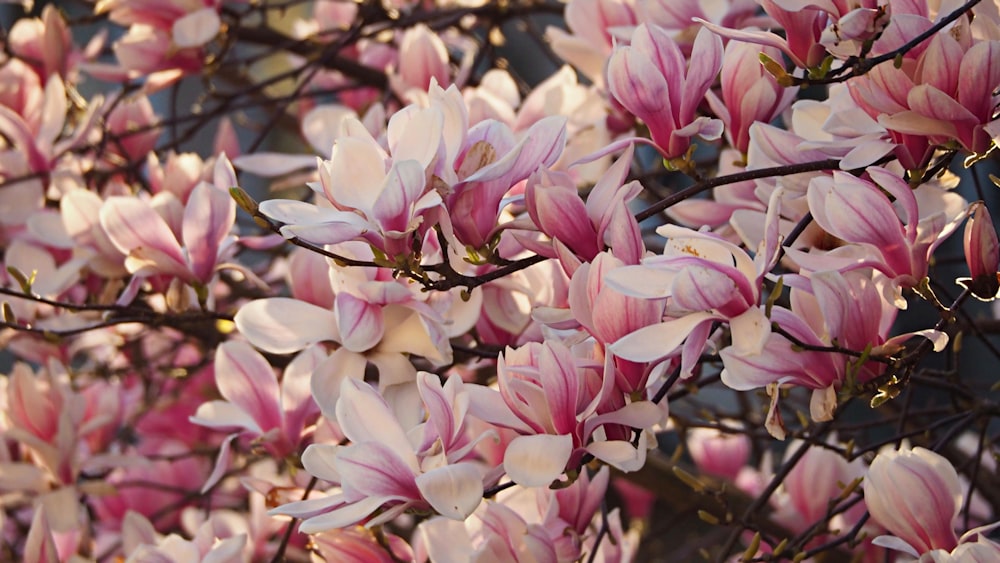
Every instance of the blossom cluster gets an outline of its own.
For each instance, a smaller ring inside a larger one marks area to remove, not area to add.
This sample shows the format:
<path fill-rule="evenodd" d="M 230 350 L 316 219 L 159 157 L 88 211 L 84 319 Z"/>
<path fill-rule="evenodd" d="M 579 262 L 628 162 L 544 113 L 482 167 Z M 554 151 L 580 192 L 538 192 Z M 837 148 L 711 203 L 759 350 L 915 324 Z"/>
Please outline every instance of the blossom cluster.
<path fill-rule="evenodd" d="M 1000 557 L 1000 544 L 990 539 L 1000 504 L 996 475 L 995 318 L 977 305 L 1000 296 L 1000 244 L 990 212 L 1000 130 L 1000 1 L 860 0 L 660 0 L 288 2 L 101 0 L 76 11 L 23 4 L 0 53 L 0 371 L 0 559 L 35 561 L 629 561 L 656 558 L 760 561 L 846 555 L 862 561 L 989 561 Z M 504 46 L 520 42 L 552 71 L 535 84 Z M 537 29 L 542 14 L 557 15 L 561 25 Z"/>

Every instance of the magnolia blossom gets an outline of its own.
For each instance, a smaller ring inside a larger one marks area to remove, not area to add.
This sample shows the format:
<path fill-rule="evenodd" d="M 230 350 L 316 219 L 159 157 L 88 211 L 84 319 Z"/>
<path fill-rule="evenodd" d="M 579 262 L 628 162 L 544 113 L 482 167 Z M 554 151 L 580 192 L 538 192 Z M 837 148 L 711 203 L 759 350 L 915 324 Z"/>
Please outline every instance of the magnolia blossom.
<path fill-rule="evenodd" d="M 234 341 L 222 344 L 216 351 L 214 370 L 216 384 L 225 401 L 212 401 L 202 404 L 192 419 L 193 423 L 215 428 L 240 428 L 241 432 L 231 435 L 222 448 L 214 476 L 227 468 L 230 441 L 241 433 L 258 440 L 267 451 L 278 458 L 294 453 L 309 418 L 320 411 L 310 394 L 310 377 L 327 356 L 316 346 L 311 347 L 297 356 L 287 367 L 279 384 L 266 360 L 245 342 Z M 215 483 L 211 478 L 206 489 Z"/>
<path fill-rule="evenodd" d="M 538 489 L 500 495 L 496 501 L 485 501 L 469 520 L 463 523 L 439 517 L 430 519 L 420 524 L 416 535 L 418 552 L 424 551 L 431 561 L 469 561 L 483 563 L 494 561 L 524 562 L 535 561 L 577 561 L 592 551 L 598 551 L 594 561 L 614 562 L 630 560 L 634 547 L 629 536 L 623 532 L 617 508 L 607 515 L 611 537 L 595 545 L 602 538 L 596 535 L 593 523 L 601 499 L 606 491 L 610 473 L 605 466 L 593 476 L 584 473 L 568 487 L 558 490 Z"/>
<path fill-rule="evenodd" d="M 100 213 L 100 223 L 108 237 L 118 250 L 127 256 L 125 265 L 129 272 L 141 276 L 161 274 L 177 278 L 189 284 L 203 286 L 209 282 L 232 251 L 233 240 L 229 235 L 235 221 L 236 205 L 227 190 L 237 184 L 235 173 L 225 155 L 221 155 L 214 165 L 214 185 L 203 181 L 193 189 L 183 204 L 167 192 L 159 194 L 149 201 L 133 197 L 115 196 L 105 201 Z"/>
<path fill-rule="evenodd" d="M 696 110 L 721 68 L 723 51 L 721 40 L 706 30 L 700 31 L 692 48 L 692 58 L 687 64 L 677 44 L 664 29 L 654 25 L 641 24 L 632 34 L 630 45 L 617 47 L 608 63 L 608 88 L 613 97 L 634 115 L 646 123 L 653 141 L 665 158 L 671 159 L 683 156 L 691 146 L 691 138 L 697 135 L 710 140 L 718 138 L 722 133 L 722 122 L 705 117 L 695 117 Z"/>
<path fill-rule="evenodd" d="M 518 239 L 526 246 L 541 253 L 560 257 L 564 268 L 571 273 L 575 263 L 592 261 L 606 246 L 611 247 L 618 258 L 632 264 L 637 263 L 645 251 L 639 227 L 628 205 L 643 188 L 637 181 L 624 183 L 633 152 L 631 146 L 599 179 L 585 202 L 580 199 L 576 186 L 568 174 L 539 169 L 526 181 L 525 202 L 529 216 L 540 231 L 552 238 L 551 249 L 540 243 L 534 243 L 524 238 Z"/>
<path fill-rule="evenodd" d="M 610 366 L 598 366 L 574 355 L 569 348 L 555 341 L 542 344 L 530 343 L 517 349 L 508 348 L 498 361 L 498 390 L 477 386 L 470 388 L 472 415 L 498 426 L 515 430 L 522 435 L 511 441 L 504 454 L 503 468 L 513 481 L 528 487 L 547 486 L 588 453 L 624 471 L 634 471 L 644 464 L 647 432 L 643 432 L 636 447 L 630 442 L 631 428 L 648 428 L 663 418 L 657 406 L 647 400 L 626 404 L 612 397 L 614 378 Z"/>
<path fill-rule="evenodd" d="M 934 250 L 957 228 L 964 216 L 965 201 L 956 194 L 941 192 L 937 194 L 928 193 L 933 187 L 927 186 L 921 199 L 898 175 L 879 167 L 869 167 L 867 171 L 871 181 L 838 171 L 831 177 L 817 177 L 811 181 L 808 194 L 809 207 L 814 219 L 826 232 L 852 244 L 827 252 L 806 253 L 792 248 L 787 254 L 802 267 L 810 270 L 872 268 L 885 275 L 889 283 L 881 283 L 884 299 L 903 309 L 907 305 L 901 294 L 901 289 L 916 286 L 927 274 L 928 262 Z M 895 205 L 882 190 L 894 196 Z"/>
<path fill-rule="evenodd" d="M 657 360 L 673 353 L 683 345 L 681 372 L 687 376 L 707 342 L 713 322 L 726 320 L 732 328 L 733 348 L 749 354 L 758 354 L 770 335 L 770 323 L 760 306 L 763 278 L 777 260 L 778 234 L 778 194 L 772 196 L 765 227 L 766 235 L 753 259 L 736 245 L 710 234 L 671 225 L 660 227 L 656 232 L 669 239 L 662 256 L 644 259 L 641 265 L 616 269 L 608 275 L 608 285 L 630 296 L 651 299 L 667 298 L 666 321 L 642 328 L 618 340 L 609 349 L 617 356 L 637 362 Z"/>
<path fill-rule="evenodd" d="M 992 218 L 984 202 L 980 201 L 970 205 L 971 214 L 964 233 L 964 246 L 966 261 L 972 277 L 959 280 L 963 285 L 969 289 L 976 298 L 987 301 L 993 300 L 1000 291 L 1000 278 L 997 271 L 1000 267 L 1000 245 Z"/>
<path fill-rule="evenodd" d="M 566 24 L 572 33 L 568 33 L 560 28 L 551 26 L 546 29 L 546 37 L 551 44 L 554 52 L 581 72 L 598 86 L 603 86 L 605 65 L 614 47 L 616 34 L 627 36 L 631 29 L 640 23 L 637 13 L 637 3 L 631 0 L 573 0 L 568 2 L 565 11 Z"/>
<path fill-rule="evenodd" d="M 881 452 L 872 463 L 863 483 L 866 505 L 873 518 L 891 532 L 894 536 L 884 536 L 877 540 L 882 545 L 895 548 L 917 557 L 933 550 L 951 551 L 958 546 L 959 540 L 955 532 L 955 521 L 963 504 L 963 496 L 957 473 L 946 458 L 924 448 Z"/>
<path fill-rule="evenodd" d="M 750 144 L 749 129 L 755 123 L 769 123 L 792 103 L 796 95 L 795 88 L 782 87 L 759 63 L 759 57 L 765 55 L 780 61 L 781 53 L 773 47 L 758 47 L 744 42 L 732 41 L 726 47 L 721 70 L 721 99 L 709 90 L 706 95 L 709 105 L 725 126 L 725 135 L 731 146 L 745 154 Z"/>
<path fill-rule="evenodd" d="M 470 401 L 460 378 L 451 377 L 443 387 L 435 375 L 424 372 L 419 375 L 416 385 L 420 403 L 428 417 L 427 423 L 414 424 L 420 420 L 419 413 L 400 411 L 410 403 L 391 405 L 367 383 L 348 378 L 344 380 L 336 409 L 336 418 L 350 444 L 346 446 L 314 444 L 303 453 L 303 464 L 309 473 L 321 479 L 340 484 L 340 490 L 330 495 L 291 503 L 275 509 L 272 513 L 304 518 L 300 531 L 310 533 L 349 526 L 366 520 L 365 525 L 371 527 L 391 520 L 409 509 L 423 510 L 432 509 L 451 519 L 464 520 L 478 507 L 482 499 L 484 482 L 481 469 L 475 462 L 465 460 L 475 444 L 464 432 L 464 421 Z M 407 434 L 414 434 L 423 438 L 412 442 Z M 384 511 L 370 518 L 373 512 L 384 506 Z"/>

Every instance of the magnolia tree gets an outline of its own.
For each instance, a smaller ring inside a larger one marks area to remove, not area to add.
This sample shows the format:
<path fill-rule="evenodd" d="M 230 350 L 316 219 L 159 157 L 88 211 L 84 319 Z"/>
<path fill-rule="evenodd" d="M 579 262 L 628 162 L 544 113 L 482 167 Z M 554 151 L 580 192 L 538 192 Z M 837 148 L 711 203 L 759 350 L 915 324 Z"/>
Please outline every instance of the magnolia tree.
<path fill-rule="evenodd" d="M 1000 504 L 996 321 L 986 306 L 1000 291 L 1000 244 L 990 214 L 1000 123 L 1000 3 L 996 0 L 514 0 L 506 1 L 80 0 L 66 7 L 5 6 L 21 15 L 4 34 L 0 68 L 0 215 L 3 372 L 0 382 L 0 559 L 14 561 L 688 561 L 1000 561 L 1000 545 L 989 538 Z M 556 70 L 532 86 L 523 73 L 539 66 Z"/>

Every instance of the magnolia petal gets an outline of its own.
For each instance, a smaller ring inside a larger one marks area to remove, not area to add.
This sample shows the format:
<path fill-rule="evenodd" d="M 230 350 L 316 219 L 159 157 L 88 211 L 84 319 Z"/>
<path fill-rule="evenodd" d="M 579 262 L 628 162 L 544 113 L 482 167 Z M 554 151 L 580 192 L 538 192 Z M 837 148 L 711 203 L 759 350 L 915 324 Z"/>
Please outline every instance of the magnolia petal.
<path fill-rule="evenodd" d="M 902 552 L 911 555 L 916 558 L 921 556 L 914 547 L 901 538 L 889 535 L 883 535 L 877 537 L 872 540 L 872 544 L 884 548 Z"/>
<path fill-rule="evenodd" d="M 250 302 L 242 307 L 236 314 L 234 319 L 237 329 L 256 347 L 270 353 L 284 354 L 298 351 L 313 343 L 325 341 L 340 341 L 340 335 L 337 329 L 336 317 L 332 311 L 304 302 L 288 298 L 269 298 Z"/>
<path fill-rule="evenodd" d="M 584 435 L 590 435 L 598 426 L 606 424 L 616 424 L 638 429 L 648 428 L 660 422 L 663 417 L 663 411 L 654 403 L 650 401 L 640 401 L 626 405 L 615 411 L 588 419 L 585 424 Z"/>
<path fill-rule="evenodd" d="M 833 414 L 837 406 L 837 400 L 836 389 L 832 385 L 823 389 L 817 389 L 813 390 L 810 400 L 810 414 L 813 421 L 818 422 L 828 421 L 833 419 Z"/>
<path fill-rule="evenodd" d="M 692 330 L 701 323 L 716 318 L 710 313 L 701 312 L 687 315 L 680 318 L 645 327 L 623 337 L 608 347 L 611 352 L 621 358 L 637 362 L 651 362 L 667 356 L 675 351 L 684 341 Z"/>
<path fill-rule="evenodd" d="M 317 159 L 312 156 L 265 152 L 242 155 L 233 159 L 232 163 L 235 167 L 260 177 L 270 178 L 284 175 L 301 170 L 315 169 Z"/>
<path fill-rule="evenodd" d="M 240 341 L 232 341 L 222 344 L 217 350 L 215 356 L 215 380 L 222 396 L 242 409 L 256 420 L 263 433 L 282 426 L 282 410 L 280 404 L 280 389 L 276 378 L 268 362 L 247 343 Z"/>
<path fill-rule="evenodd" d="M 340 474 L 336 467 L 336 461 L 338 453 L 345 447 L 333 444 L 312 444 L 306 448 L 301 457 L 302 464 L 306 471 L 313 476 L 326 481 L 339 484 L 341 480 Z"/>
<path fill-rule="evenodd" d="M 100 210 L 100 223 L 111 241 L 120 252 L 127 254 L 136 249 L 143 249 L 159 252 L 159 258 L 165 262 L 163 269 L 186 269 L 186 260 L 178 242 L 169 226 L 147 201 L 134 197 L 116 196 L 107 199 Z"/>
<path fill-rule="evenodd" d="M 56 547 L 49 521 L 42 506 L 36 509 L 27 537 L 23 554 L 26 561 L 45 563 L 58 563 L 60 559 Z"/>
<path fill-rule="evenodd" d="M 587 451 L 602 461 L 623 472 L 632 472 L 640 469 L 645 465 L 648 434 L 644 432 L 640 437 L 638 446 L 633 446 L 631 442 L 620 440 L 594 442 L 586 447 Z"/>
<path fill-rule="evenodd" d="M 326 513 L 305 520 L 299 527 L 299 532 L 307 534 L 313 534 L 334 529 L 341 528 L 356 524 L 368 516 L 386 502 L 393 499 L 389 497 L 378 496 L 376 497 L 368 497 Z"/>
<path fill-rule="evenodd" d="M 241 428 L 260 435 L 264 433 L 256 421 L 245 411 L 235 404 L 225 401 L 210 401 L 200 405 L 194 415 L 188 419 L 191 423 L 212 428 L 222 429 Z"/>
<path fill-rule="evenodd" d="M 445 518 L 431 518 L 421 523 L 416 530 L 426 550 L 430 560 L 442 563 L 462 563 L 474 561 L 474 548 L 464 523 Z"/>
<path fill-rule="evenodd" d="M 191 191 L 184 213 L 182 236 L 191 264 L 191 270 L 201 282 L 207 283 L 213 274 L 221 245 L 234 224 L 236 216 L 236 204 L 227 192 L 205 183 L 200 183 Z"/>
<path fill-rule="evenodd" d="M 281 407 L 285 418 L 285 431 L 290 436 L 297 436 L 305 424 L 307 418 L 318 411 L 318 406 L 312 397 L 311 388 L 311 379 L 314 372 L 328 357 L 322 346 L 318 344 L 307 348 L 293 358 L 283 373 L 280 384 Z"/>
<path fill-rule="evenodd" d="M 530 487 L 539 487 L 548 486 L 564 472 L 573 450 L 573 440 L 571 435 L 552 435 L 540 434 L 529 436 L 520 436 L 511 441 L 504 454 L 503 467 L 510 478 L 519 485 Z"/>
<path fill-rule="evenodd" d="M 351 490 L 366 496 L 389 496 L 402 499 L 417 499 L 420 495 L 415 483 L 416 472 L 400 457 L 414 457 L 410 447 L 401 452 L 392 450 L 384 444 L 372 441 L 350 444 L 339 450 L 335 461 L 337 471 L 346 487 L 349 482 Z"/>
<path fill-rule="evenodd" d="M 10 491 L 14 490 L 28 492 L 41 493 L 48 490 L 48 476 L 43 469 L 31 463 L 9 462 L 0 464 L 0 490 Z"/>
<path fill-rule="evenodd" d="M 340 396 L 342 383 L 345 378 L 353 378 L 359 380 L 363 380 L 368 361 L 363 355 L 350 351 L 345 348 L 339 348 L 317 367 L 312 373 L 310 380 L 311 395 L 319 406 L 323 416 L 334 421 L 336 417 L 336 406 Z"/>
<path fill-rule="evenodd" d="M 228 563 L 242 560 L 242 553 L 248 538 L 246 533 L 242 533 L 217 542 L 212 547 L 210 552 L 201 559 L 201 563 Z"/>
<path fill-rule="evenodd" d="M 486 422 L 523 433 L 528 433 L 532 430 L 519 418 L 515 414 L 503 399 L 499 391 L 480 385 L 468 385 L 466 391 L 470 398 L 470 414 Z"/>
<path fill-rule="evenodd" d="M 237 438 L 238 434 L 230 434 L 223 442 L 221 446 L 212 472 L 203 486 L 200 491 L 201 494 L 205 494 L 213 488 L 222 478 L 229 468 L 232 456 L 231 443 Z"/>
<path fill-rule="evenodd" d="M 382 232 L 406 232 L 410 228 L 414 204 L 420 197 L 425 187 L 426 175 L 422 166 L 415 160 L 395 161 L 387 174 L 378 198 L 373 205 L 371 219 L 377 222 L 381 227 Z"/>
<path fill-rule="evenodd" d="M 483 495 L 483 485 L 480 473 L 476 466 L 470 463 L 459 463 L 438 468 L 425 473 L 416 478 L 416 482 L 421 494 L 440 515 L 456 520 L 464 520 L 472 514 L 482 501 Z"/>
<path fill-rule="evenodd" d="M 362 352 L 376 346 L 382 338 L 385 332 L 385 326 L 382 311 L 382 307 L 369 303 L 346 292 L 341 292 L 336 295 L 335 310 L 339 332 L 344 347 L 355 352 Z"/>
<path fill-rule="evenodd" d="M 351 378 L 345 378 L 341 386 L 341 395 L 336 406 L 336 418 L 345 436 L 356 444 L 364 442 L 378 443 L 402 458 L 415 474 L 419 468 L 418 460 L 405 433 L 383 397 L 367 383 Z"/>
<path fill-rule="evenodd" d="M 123 552 L 130 554 L 142 544 L 156 545 L 158 535 L 152 523 L 143 515 L 133 510 L 128 510 L 123 518 L 121 527 Z"/>
<path fill-rule="evenodd" d="M 758 354 L 762 352 L 771 334 L 771 321 L 767 317 L 763 309 L 756 307 L 752 307 L 744 313 L 730 320 L 733 345 L 741 355 Z"/>
<path fill-rule="evenodd" d="M 219 32 L 221 24 L 220 18 L 215 9 L 206 7 L 188 14 L 174 21 L 172 28 L 172 36 L 174 44 L 181 49 L 199 47 L 211 41 Z"/>

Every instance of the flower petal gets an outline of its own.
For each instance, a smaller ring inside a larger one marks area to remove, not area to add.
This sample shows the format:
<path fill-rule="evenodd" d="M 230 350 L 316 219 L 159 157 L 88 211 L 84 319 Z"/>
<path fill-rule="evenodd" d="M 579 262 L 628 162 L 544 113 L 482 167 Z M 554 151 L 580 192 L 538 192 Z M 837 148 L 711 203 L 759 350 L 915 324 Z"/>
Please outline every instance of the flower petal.
<path fill-rule="evenodd" d="M 438 468 L 425 473 L 416 478 L 416 483 L 422 495 L 440 515 L 456 520 L 463 520 L 472 514 L 482 501 L 483 493 L 483 483 L 479 470 L 472 463 L 459 463 Z"/>
<path fill-rule="evenodd" d="M 539 487 L 548 486 L 564 472 L 573 449 L 573 438 L 569 435 L 551 435 L 541 434 L 530 436 L 520 436 L 511 441 L 504 454 L 503 467 L 510 478 L 519 485 L 530 487 Z"/>

